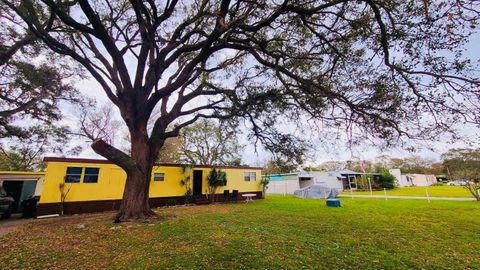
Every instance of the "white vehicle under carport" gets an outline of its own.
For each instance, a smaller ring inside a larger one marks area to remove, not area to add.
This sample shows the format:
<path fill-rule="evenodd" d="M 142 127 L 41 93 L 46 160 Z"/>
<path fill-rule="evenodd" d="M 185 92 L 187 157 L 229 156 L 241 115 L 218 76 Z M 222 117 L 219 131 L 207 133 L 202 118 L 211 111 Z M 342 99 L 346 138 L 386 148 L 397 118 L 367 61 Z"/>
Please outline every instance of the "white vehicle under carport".
<path fill-rule="evenodd" d="M 14 204 L 14 200 L 13 197 L 9 196 L 3 188 L 3 187 L 0 186 L 0 218 L 4 219 L 5 218 L 9 218 L 11 215 L 13 211 Z"/>
<path fill-rule="evenodd" d="M 294 191 L 294 195 L 300 198 L 318 198 L 322 199 L 335 198 L 339 195 L 339 191 L 337 189 L 333 188 L 326 187 L 322 185 L 316 184 L 314 184 L 307 187 Z"/>

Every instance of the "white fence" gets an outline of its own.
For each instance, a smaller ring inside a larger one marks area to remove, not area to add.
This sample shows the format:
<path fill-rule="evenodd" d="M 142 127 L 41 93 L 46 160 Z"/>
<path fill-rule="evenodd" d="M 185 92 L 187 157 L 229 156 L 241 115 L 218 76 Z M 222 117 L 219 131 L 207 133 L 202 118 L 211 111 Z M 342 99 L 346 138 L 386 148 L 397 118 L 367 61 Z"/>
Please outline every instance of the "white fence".
<path fill-rule="evenodd" d="M 272 194 L 293 194 L 294 191 L 300 189 L 298 180 L 284 180 L 282 181 L 270 181 L 268 185 L 267 192 L 267 193 Z"/>

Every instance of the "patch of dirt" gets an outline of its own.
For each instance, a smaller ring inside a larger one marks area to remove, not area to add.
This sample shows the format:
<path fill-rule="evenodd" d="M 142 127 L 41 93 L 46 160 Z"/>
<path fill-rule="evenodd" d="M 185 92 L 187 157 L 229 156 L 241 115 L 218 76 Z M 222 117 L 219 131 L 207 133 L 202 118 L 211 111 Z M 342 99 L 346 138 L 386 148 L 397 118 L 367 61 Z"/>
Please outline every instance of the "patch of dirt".
<path fill-rule="evenodd" d="M 193 215 L 203 213 L 228 213 L 234 211 L 235 208 L 228 204 L 215 203 L 207 205 L 188 205 L 157 208 L 153 210 L 159 215 L 145 220 L 136 220 L 125 222 L 118 224 L 113 224 L 116 212 L 112 211 L 97 213 L 79 214 L 61 217 L 56 217 L 41 219 L 21 219 L 18 215 L 6 220 L 0 220 L 0 237 L 18 229 L 25 225 L 27 231 L 48 231 L 53 228 L 57 229 L 69 229 L 73 228 L 81 230 L 94 224 L 96 226 L 100 225 L 116 230 L 126 227 L 136 226 L 138 224 L 151 225 L 176 218 L 177 214 L 184 215 Z"/>
<path fill-rule="evenodd" d="M 0 220 L 0 236 L 2 236 L 14 231 L 20 227 L 22 225 L 34 221 L 31 219 L 23 219 L 18 215 L 13 215 L 12 217 L 8 219 Z"/>
<path fill-rule="evenodd" d="M 5 235 L 0 242 L 0 250 L 13 251 L 0 254 L 0 261 L 13 256 L 20 251 L 26 254 L 36 254 L 29 259 L 32 263 L 32 268 L 36 268 L 35 263 L 45 266 L 42 260 L 56 256 L 56 261 L 48 262 L 48 269 L 62 269 L 66 268 L 79 269 L 88 269 L 109 268 L 108 258 L 120 254 L 120 249 L 126 252 L 132 252 L 131 256 L 139 256 L 135 248 L 140 243 L 146 243 L 154 237 L 154 225 L 176 217 L 171 212 L 161 213 L 158 217 L 115 224 L 113 222 L 116 212 L 108 212 L 89 214 L 83 214 L 61 217 L 56 217 L 44 219 L 31 220 L 27 223 L 17 227 L 15 233 Z M 65 254 L 75 254 L 79 262 L 84 260 L 85 264 L 80 267 Z M 16 268 L 14 263 L 20 263 L 16 266 L 22 265 L 22 261 L 12 262 L 12 268 Z M 90 250 L 96 250 L 95 254 L 91 254 Z"/>

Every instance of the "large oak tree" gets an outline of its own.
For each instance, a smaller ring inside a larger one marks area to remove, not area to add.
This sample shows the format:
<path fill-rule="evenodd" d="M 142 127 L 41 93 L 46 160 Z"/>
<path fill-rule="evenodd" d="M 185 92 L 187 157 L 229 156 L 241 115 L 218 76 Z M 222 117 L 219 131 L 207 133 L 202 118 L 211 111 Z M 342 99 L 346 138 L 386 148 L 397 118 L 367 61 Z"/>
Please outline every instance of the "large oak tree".
<path fill-rule="evenodd" d="M 45 131 L 50 130 L 49 136 L 53 136 L 62 130 L 53 130 L 52 125 L 62 119 L 62 114 L 59 107 L 62 102 L 77 103 L 81 102 L 78 93 L 72 85 L 71 80 L 80 70 L 70 61 L 61 61 L 60 57 L 52 53 L 39 38 L 32 33 L 17 14 L 3 3 L 0 3 L 0 128 L 0 138 L 8 138 L 15 137 L 23 139 L 42 134 L 35 134 L 41 130 L 46 135 Z M 56 30 L 51 21 L 45 18 L 49 15 L 39 13 L 38 16 L 46 19 L 43 28 L 47 31 Z M 47 126 L 42 130 L 37 127 L 43 125 Z"/>
<path fill-rule="evenodd" d="M 445 0 L 431 1 L 399 0 L 259 1 L 227 0 L 108 1 L 0 0 L 23 18 L 31 31 L 56 53 L 69 56 L 82 65 L 100 85 L 91 92 L 103 90 L 114 105 L 118 107 L 130 134 L 131 150 L 129 155 L 101 140 L 94 141 L 91 148 L 124 169 L 128 176 L 118 217 L 120 220 L 147 217 L 153 214 L 148 205 L 149 182 L 154 161 L 167 138 L 177 136 L 181 129 L 203 118 L 239 118 L 247 120 L 254 135 L 270 150 L 293 154 L 298 141 L 284 131 L 286 122 L 314 121 L 324 127 L 344 128 L 351 133 L 359 133 L 390 141 L 403 137 L 425 138 L 441 131 L 452 131 L 451 122 L 478 124 L 479 84 L 475 68 L 464 56 L 464 46 L 477 28 L 478 2 L 471 0 Z M 161 111 L 151 128 L 147 124 L 155 108 Z M 49 18 L 58 31 L 49 31 L 44 27 Z"/>

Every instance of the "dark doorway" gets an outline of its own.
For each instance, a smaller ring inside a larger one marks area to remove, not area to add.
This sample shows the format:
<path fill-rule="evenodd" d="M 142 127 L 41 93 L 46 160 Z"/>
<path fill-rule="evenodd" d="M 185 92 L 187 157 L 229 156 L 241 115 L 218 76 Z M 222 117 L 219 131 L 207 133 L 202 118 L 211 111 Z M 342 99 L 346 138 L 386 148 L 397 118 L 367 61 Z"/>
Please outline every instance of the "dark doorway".
<path fill-rule="evenodd" d="M 13 197 L 14 199 L 14 203 L 13 207 L 14 211 L 18 211 L 19 207 L 20 200 L 22 192 L 22 190 L 24 182 L 22 181 L 3 181 L 3 186 L 8 195 Z"/>
<path fill-rule="evenodd" d="M 202 193 L 203 172 L 202 170 L 201 170 L 194 170 L 193 173 L 193 195 L 201 195 Z"/>
<path fill-rule="evenodd" d="M 357 188 L 356 179 L 356 175 L 342 175 L 341 179 L 342 179 L 344 190 L 350 190 L 350 189 L 354 190 Z"/>

